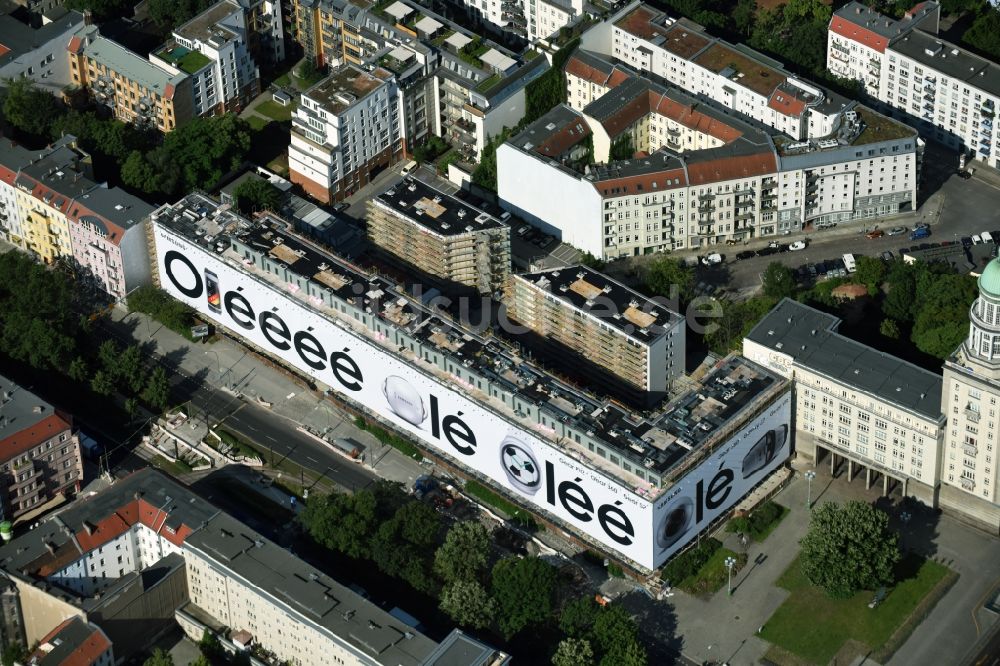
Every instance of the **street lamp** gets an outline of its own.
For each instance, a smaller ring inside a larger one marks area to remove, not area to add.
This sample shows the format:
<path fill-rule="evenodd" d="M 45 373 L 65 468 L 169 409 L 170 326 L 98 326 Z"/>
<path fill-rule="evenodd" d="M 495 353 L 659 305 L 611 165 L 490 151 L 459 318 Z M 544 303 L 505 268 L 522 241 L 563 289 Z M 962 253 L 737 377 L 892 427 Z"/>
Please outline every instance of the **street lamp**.
<path fill-rule="evenodd" d="M 726 558 L 724 563 L 728 571 L 728 593 L 731 597 L 732 593 L 732 572 L 734 565 L 735 567 L 736 559 L 730 556 Z"/>
<path fill-rule="evenodd" d="M 814 470 L 810 470 L 804 473 L 807 480 L 807 500 L 806 505 L 807 509 L 811 509 L 811 484 L 812 480 L 816 477 L 816 473 Z"/>

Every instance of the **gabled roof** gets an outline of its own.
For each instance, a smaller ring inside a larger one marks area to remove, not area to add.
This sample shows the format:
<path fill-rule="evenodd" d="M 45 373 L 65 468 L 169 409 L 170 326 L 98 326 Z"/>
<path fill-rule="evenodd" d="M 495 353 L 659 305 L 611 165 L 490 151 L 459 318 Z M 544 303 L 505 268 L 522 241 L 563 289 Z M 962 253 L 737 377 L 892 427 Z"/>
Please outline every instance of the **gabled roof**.
<path fill-rule="evenodd" d="M 888 38 L 877 33 L 864 26 L 853 22 L 841 16 L 834 16 L 831 21 L 829 30 L 834 33 L 868 47 L 881 53 L 884 53 L 888 42 Z"/>
<path fill-rule="evenodd" d="M 612 63 L 591 52 L 578 48 L 567 61 L 564 69 L 567 73 L 595 84 L 610 88 L 616 87 L 630 78 L 634 73 L 617 63 Z"/>
<path fill-rule="evenodd" d="M 31 655 L 30 665 L 38 666 L 92 666 L 112 647 L 111 641 L 100 628 L 90 624 L 80 617 L 74 616 L 62 622 L 40 640 L 38 649 Z"/>

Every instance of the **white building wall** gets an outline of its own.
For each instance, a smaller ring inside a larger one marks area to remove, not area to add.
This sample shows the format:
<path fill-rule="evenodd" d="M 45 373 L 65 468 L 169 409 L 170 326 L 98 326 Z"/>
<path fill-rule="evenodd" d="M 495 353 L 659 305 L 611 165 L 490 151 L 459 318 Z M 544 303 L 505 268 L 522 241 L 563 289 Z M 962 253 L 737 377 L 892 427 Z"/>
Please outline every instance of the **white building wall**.
<path fill-rule="evenodd" d="M 505 143 L 497 149 L 497 184 L 499 201 L 503 208 L 532 222 L 548 232 L 556 235 L 565 242 L 599 257 L 604 256 L 604 251 L 600 221 L 601 209 L 601 197 L 590 183 L 560 169 L 553 168 L 539 158 L 524 153 Z"/>
<path fill-rule="evenodd" d="M 20 55 L 0 67 L 0 87 L 4 87 L 6 80 L 24 77 L 31 79 L 40 87 L 53 94 L 60 94 L 63 88 L 71 83 L 70 60 L 67 56 L 66 48 L 73 34 L 83 26 L 82 16 L 74 12 L 58 20 L 66 26 L 65 30 L 41 44 L 37 44 L 33 50 Z M 25 27 L 26 32 L 32 30 Z"/>

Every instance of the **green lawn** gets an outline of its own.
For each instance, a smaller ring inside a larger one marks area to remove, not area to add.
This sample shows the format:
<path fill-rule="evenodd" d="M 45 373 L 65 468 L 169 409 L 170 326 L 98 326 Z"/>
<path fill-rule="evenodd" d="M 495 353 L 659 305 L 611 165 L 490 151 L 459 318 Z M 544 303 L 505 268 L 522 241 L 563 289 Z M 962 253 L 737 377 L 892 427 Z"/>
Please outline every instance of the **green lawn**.
<path fill-rule="evenodd" d="M 284 88 L 291 85 L 291 76 L 289 72 L 287 72 L 275 79 L 274 83 L 279 86 Z"/>
<path fill-rule="evenodd" d="M 678 587 L 687 592 L 698 595 L 710 595 L 727 585 L 728 573 L 725 563 L 726 558 L 731 557 L 737 560 L 733 568 L 734 579 L 747 561 L 747 555 L 743 553 L 736 553 L 725 548 L 719 548 L 699 570 L 696 574 L 681 581 Z"/>
<path fill-rule="evenodd" d="M 254 132 L 258 132 L 264 129 L 268 125 L 270 121 L 264 118 L 254 115 L 249 115 L 246 119 L 248 124 Z"/>
<path fill-rule="evenodd" d="M 478 499 L 482 502 L 495 508 L 506 514 L 516 521 L 527 527 L 538 527 L 530 513 L 520 508 L 481 484 L 472 480 L 466 482 L 465 491 L 470 495 Z"/>
<path fill-rule="evenodd" d="M 267 117 L 279 122 L 290 120 L 294 107 L 291 103 L 286 107 L 272 100 L 265 100 L 254 107 L 254 111 L 259 114 Z"/>
<path fill-rule="evenodd" d="M 790 595 L 767 622 L 760 635 L 763 639 L 815 664 L 828 664 L 846 641 L 853 639 L 875 651 L 879 650 L 914 610 L 920 602 L 949 572 L 947 568 L 935 562 L 912 556 L 904 559 L 897 568 L 902 581 L 892 588 L 884 601 L 875 610 L 866 607 L 875 594 L 870 591 L 859 592 L 849 599 L 831 599 L 822 590 L 811 585 L 802 573 L 798 557 L 777 581 L 778 586 L 791 591 Z"/>

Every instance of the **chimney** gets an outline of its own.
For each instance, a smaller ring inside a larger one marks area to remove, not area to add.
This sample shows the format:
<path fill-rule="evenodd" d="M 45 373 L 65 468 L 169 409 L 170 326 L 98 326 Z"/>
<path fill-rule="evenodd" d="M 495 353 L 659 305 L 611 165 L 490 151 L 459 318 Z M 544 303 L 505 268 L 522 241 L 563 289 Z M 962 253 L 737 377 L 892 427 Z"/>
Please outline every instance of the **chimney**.
<path fill-rule="evenodd" d="M 86 9 L 82 11 L 83 15 L 83 22 L 85 26 L 89 26 L 93 24 L 93 14 L 90 9 Z"/>

